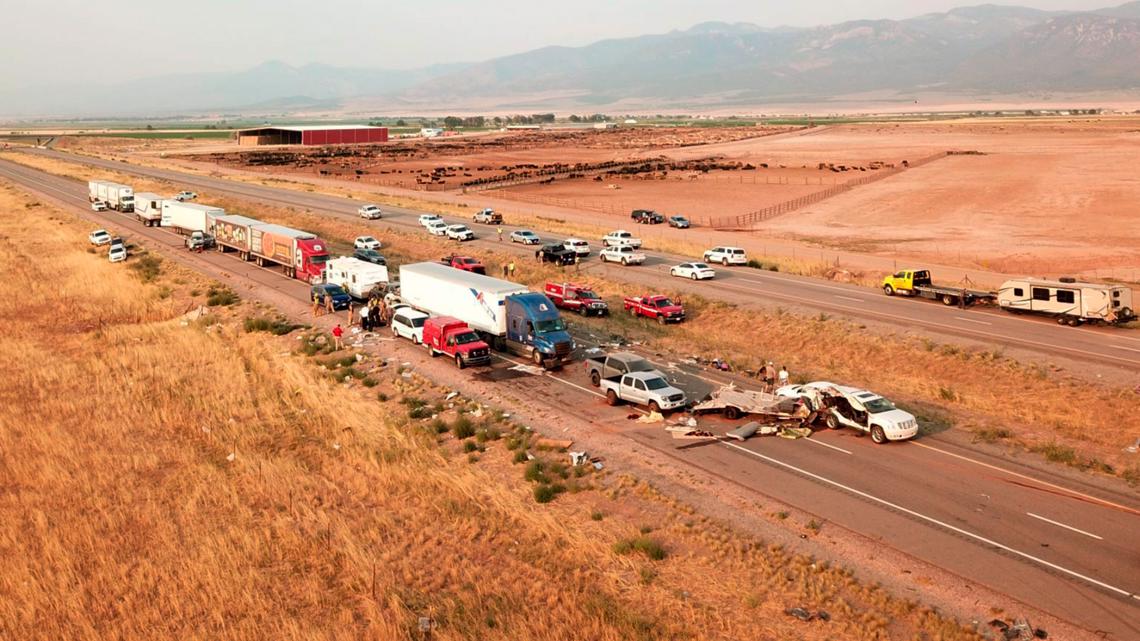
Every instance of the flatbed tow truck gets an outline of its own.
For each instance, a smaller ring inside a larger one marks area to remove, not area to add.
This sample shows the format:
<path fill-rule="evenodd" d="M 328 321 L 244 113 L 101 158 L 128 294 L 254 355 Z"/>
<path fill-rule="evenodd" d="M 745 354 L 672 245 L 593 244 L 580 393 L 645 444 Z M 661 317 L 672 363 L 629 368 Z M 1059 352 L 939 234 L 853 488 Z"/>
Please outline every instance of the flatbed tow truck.
<path fill-rule="evenodd" d="M 967 307 L 977 304 L 993 304 L 997 299 L 997 292 L 971 289 L 964 287 L 955 287 L 934 285 L 929 270 L 903 270 L 884 278 L 882 285 L 883 292 L 888 296 L 898 295 L 925 298 L 940 301 L 947 306 Z"/>

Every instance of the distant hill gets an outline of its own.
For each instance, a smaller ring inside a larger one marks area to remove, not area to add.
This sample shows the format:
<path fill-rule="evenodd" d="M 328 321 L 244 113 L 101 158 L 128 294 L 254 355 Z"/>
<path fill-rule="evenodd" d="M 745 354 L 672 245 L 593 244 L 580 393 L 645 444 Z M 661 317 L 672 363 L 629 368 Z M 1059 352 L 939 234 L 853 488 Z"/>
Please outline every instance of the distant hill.
<path fill-rule="evenodd" d="M 411 70 L 356 69 L 313 64 L 297 67 L 272 61 L 242 72 L 176 74 L 115 85 L 74 88 L 0 89 L 0 108 L 11 114 L 101 115 L 180 114 L 217 110 L 250 112 L 332 110 L 349 105 L 383 111 L 503 110 L 527 108 L 582 111 L 626 104 L 681 108 L 821 101 L 840 96 L 934 91 L 949 95 L 1008 94 L 1025 92 L 1140 91 L 1140 1 L 1090 12 L 1053 12 L 1014 6 L 978 5 L 901 20 L 861 20 L 809 28 L 768 28 L 746 23 L 711 22 L 674 32 L 600 41 L 583 47 L 552 46 L 471 64 L 439 65 Z"/>

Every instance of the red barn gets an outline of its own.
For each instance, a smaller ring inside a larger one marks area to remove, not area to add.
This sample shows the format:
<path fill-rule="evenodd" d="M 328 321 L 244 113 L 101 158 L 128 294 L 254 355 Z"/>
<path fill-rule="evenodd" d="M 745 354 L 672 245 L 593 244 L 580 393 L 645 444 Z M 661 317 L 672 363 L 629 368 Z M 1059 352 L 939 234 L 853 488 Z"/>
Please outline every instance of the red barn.
<path fill-rule="evenodd" d="M 388 138 L 388 127 L 341 125 L 320 125 L 318 126 L 270 126 L 238 131 L 238 144 L 244 146 L 261 145 L 336 145 L 386 142 Z"/>

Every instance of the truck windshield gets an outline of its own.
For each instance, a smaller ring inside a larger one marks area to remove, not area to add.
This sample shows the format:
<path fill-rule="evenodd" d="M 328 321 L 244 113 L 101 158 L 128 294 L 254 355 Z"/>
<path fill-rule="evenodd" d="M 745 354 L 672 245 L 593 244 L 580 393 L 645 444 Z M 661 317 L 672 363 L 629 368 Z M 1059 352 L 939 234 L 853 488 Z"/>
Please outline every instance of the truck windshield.
<path fill-rule="evenodd" d="M 318 254 L 310 257 L 310 262 L 313 264 L 325 264 L 329 259 L 329 254 Z"/>
<path fill-rule="evenodd" d="M 474 332 L 466 332 L 456 336 L 454 341 L 458 344 L 467 344 L 477 342 L 480 340 L 478 335 Z"/>
<path fill-rule="evenodd" d="M 658 307 L 668 307 L 674 305 L 669 298 L 663 298 L 656 301 L 655 305 Z"/>
<path fill-rule="evenodd" d="M 565 325 L 561 318 L 549 320 L 535 321 L 534 326 L 536 332 L 543 333 L 565 331 Z"/>
<path fill-rule="evenodd" d="M 862 403 L 869 413 L 880 413 L 896 409 L 892 402 L 884 398 L 879 397 Z"/>
<path fill-rule="evenodd" d="M 589 290 L 580 290 L 576 293 L 576 297 L 582 299 L 597 299 L 599 298 L 593 291 Z"/>
<path fill-rule="evenodd" d="M 645 384 L 649 390 L 659 390 L 668 387 L 668 383 L 662 378 L 659 377 L 655 378 L 645 379 Z"/>
<path fill-rule="evenodd" d="M 638 359 L 627 362 L 628 372 L 634 372 L 651 371 L 654 369 L 648 361 L 644 359 Z"/>

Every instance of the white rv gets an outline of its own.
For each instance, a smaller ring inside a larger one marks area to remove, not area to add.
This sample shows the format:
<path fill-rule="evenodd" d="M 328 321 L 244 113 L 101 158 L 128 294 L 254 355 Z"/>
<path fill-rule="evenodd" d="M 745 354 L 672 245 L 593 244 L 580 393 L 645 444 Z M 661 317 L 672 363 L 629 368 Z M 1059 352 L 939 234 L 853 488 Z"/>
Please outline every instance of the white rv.
<path fill-rule="evenodd" d="M 358 299 L 366 299 L 373 288 L 378 285 L 387 284 L 389 279 L 387 267 L 371 263 L 352 257 L 341 257 L 327 261 L 324 272 L 325 282 L 339 285 L 346 290 L 349 294 Z"/>
<path fill-rule="evenodd" d="M 1069 278 L 1055 280 L 1025 278 L 1006 281 L 999 290 L 997 298 L 1000 307 L 1009 311 L 1045 314 L 1055 316 L 1059 322 L 1075 326 L 1085 322 L 1098 322 L 1109 323 L 1126 322 L 1136 317 L 1130 288 L 1117 285 L 1085 283 Z"/>

